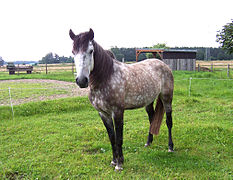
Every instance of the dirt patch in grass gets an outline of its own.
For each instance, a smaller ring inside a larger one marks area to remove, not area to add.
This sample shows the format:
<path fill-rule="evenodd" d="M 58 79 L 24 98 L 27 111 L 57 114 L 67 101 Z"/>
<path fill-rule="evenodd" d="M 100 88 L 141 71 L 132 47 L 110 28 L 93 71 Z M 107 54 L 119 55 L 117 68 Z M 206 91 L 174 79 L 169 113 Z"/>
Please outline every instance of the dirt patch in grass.
<path fill-rule="evenodd" d="M 10 88 L 12 101 L 13 105 L 16 105 L 29 102 L 36 101 L 40 101 L 56 99 L 63 98 L 80 96 L 84 96 L 88 95 L 89 89 L 89 88 L 82 89 L 78 87 L 75 83 L 62 81 L 53 80 L 39 79 L 23 79 L 19 80 L 4 80 L 0 81 L 0 105 L 9 105 L 10 101 L 9 92 L 9 86 Z"/>

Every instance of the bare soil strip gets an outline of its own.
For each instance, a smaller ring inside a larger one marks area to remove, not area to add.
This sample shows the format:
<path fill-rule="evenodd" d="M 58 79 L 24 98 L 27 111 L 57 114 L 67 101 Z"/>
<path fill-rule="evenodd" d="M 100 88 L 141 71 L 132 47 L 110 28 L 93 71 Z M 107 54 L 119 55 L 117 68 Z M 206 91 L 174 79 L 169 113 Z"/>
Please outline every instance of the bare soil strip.
<path fill-rule="evenodd" d="M 20 84 L 25 83 L 29 85 L 25 88 L 28 90 L 29 89 L 30 91 L 30 83 L 31 85 L 31 91 L 41 88 L 35 88 L 35 85 L 32 84 L 39 84 L 43 87 L 40 89 L 46 89 L 43 91 L 49 90 L 54 93 L 48 95 L 45 93 L 38 94 L 32 95 L 29 97 L 21 97 L 23 96 L 18 94 L 21 93 L 26 89 L 21 88 L 21 86 L 18 90 L 17 88 L 12 88 L 12 101 L 13 105 L 23 104 L 24 103 L 36 101 L 52 100 L 55 99 L 71 97 L 82 96 L 87 96 L 89 91 L 89 88 L 82 89 L 78 87 L 75 83 L 62 81 L 53 80 L 39 79 L 23 79 L 19 80 L 4 80 L 0 81 L 0 88 L 2 88 L 1 84 L 8 84 L 9 82 L 9 86 L 13 84 L 17 86 L 13 86 L 16 87 L 18 86 L 15 84 Z M 0 99 L 0 106 L 3 105 L 9 105 L 9 96 L 7 96 L 3 99 Z M 8 89 L 1 89 L 1 91 L 8 91 Z"/>

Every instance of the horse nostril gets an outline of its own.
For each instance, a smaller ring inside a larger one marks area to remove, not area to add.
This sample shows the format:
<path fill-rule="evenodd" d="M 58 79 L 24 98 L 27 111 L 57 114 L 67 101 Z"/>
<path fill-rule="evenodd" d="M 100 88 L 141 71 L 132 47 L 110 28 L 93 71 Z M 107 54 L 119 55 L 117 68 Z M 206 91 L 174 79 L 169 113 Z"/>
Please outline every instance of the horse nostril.
<path fill-rule="evenodd" d="M 78 77 L 77 79 L 76 77 L 76 83 L 78 86 L 79 82 L 78 84 L 79 81 Z"/>
<path fill-rule="evenodd" d="M 88 78 L 84 77 L 83 82 L 84 84 L 88 84 Z"/>
<path fill-rule="evenodd" d="M 76 84 L 81 88 L 86 88 L 88 85 L 88 78 L 87 77 L 83 77 L 79 78 L 77 76 L 76 80 Z"/>

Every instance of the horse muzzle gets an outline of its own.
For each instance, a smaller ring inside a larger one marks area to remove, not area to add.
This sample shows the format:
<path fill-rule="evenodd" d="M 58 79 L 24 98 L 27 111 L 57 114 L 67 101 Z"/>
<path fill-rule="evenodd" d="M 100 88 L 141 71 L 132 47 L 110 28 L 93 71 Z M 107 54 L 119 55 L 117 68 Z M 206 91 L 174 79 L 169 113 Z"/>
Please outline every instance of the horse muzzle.
<path fill-rule="evenodd" d="M 88 86 L 88 78 L 86 77 L 77 77 L 76 80 L 76 84 L 81 88 L 87 88 Z"/>

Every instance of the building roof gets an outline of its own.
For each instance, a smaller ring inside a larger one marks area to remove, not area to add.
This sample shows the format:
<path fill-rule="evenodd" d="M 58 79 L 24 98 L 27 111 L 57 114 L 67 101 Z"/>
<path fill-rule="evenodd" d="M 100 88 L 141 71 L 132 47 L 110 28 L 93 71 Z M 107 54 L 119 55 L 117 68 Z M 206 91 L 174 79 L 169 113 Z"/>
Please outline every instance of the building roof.
<path fill-rule="evenodd" d="M 165 49 L 159 48 L 155 49 L 151 48 L 139 48 L 135 50 L 138 51 L 143 51 L 147 52 L 145 51 L 150 52 L 148 51 L 153 52 L 154 50 L 154 52 L 158 51 L 163 52 L 197 52 L 197 50 L 183 49 Z"/>

